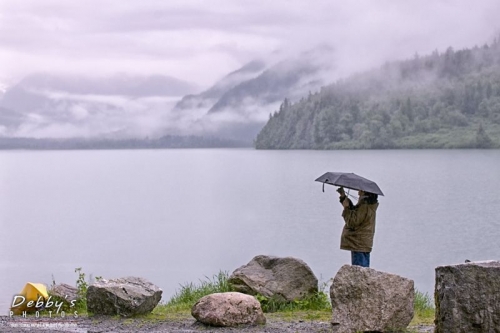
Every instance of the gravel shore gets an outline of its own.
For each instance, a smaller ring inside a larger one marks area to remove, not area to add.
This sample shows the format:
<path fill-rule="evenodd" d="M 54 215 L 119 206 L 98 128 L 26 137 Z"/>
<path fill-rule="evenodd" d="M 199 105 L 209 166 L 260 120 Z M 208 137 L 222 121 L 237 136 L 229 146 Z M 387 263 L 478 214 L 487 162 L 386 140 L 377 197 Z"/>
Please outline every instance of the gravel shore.
<path fill-rule="evenodd" d="M 184 333 L 207 332 L 212 332 L 225 333 L 229 332 L 254 333 L 260 332 L 267 333 L 293 333 L 336 332 L 329 322 L 315 321 L 285 321 L 272 318 L 268 320 L 266 325 L 258 326 L 240 326 L 236 328 L 226 328 L 208 327 L 197 322 L 193 319 L 159 320 L 155 320 L 136 318 L 129 319 L 121 318 L 99 317 L 89 317 L 56 319 L 44 318 L 27 318 L 17 317 L 11 318 L 4 316 L 0 318 L 0 332 L 62 332 L 85 333 L 106 333 L 118 332 L 122 333 L 143 332 L 148 332 L 153 333 L 158 332 Z M 407 332 L 422 333 L 429 333 L 433 332 L 434 326 L 419 326 L 417 327 L 409 327 Z"/>

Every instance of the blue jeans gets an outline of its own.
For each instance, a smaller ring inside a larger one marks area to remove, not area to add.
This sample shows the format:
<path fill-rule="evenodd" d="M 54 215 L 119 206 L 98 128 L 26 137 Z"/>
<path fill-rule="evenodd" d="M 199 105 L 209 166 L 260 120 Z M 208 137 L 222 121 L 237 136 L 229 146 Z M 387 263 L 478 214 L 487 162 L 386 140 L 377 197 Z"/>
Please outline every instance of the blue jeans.
<path fill-rule="evenodd" d="M 351 263 L 352 265 L 356 265 L 364 267 L 369 267 L 370 263 L 370 252 L 359 252 L 351 251 Z"/>

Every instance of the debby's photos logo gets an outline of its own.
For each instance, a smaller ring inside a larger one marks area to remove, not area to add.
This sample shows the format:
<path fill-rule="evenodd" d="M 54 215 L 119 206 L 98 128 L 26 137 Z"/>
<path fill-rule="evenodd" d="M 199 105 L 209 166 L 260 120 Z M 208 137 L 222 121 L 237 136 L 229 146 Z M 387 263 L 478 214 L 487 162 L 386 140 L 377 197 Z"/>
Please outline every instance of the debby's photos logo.
<path fill-rule="evenodd" d="M 48 296 L 46 300 L 43 296 L 39 296 L 36 300 L 28 299 L 22 295 L 14 296 L 9 316 L 12 317 L 15 315 L 19 315 L 25 318 L 27 317 L 28 313 L 33 313 L 36 318 L 40 317 L 42 313 L 46 313 L 49 318 L 55 316 L 63 318 L 67 316 L 66 312 L 62 309 L 65 302 L 60 300 L 53 300 L 52 296 Z M 68 303 L 70 309 L 74 309 L 77 300 L 73 300 Z M 78 316 L 78 311 L 72 310 L 70 315 L 75 318 L 79 317 Z"/>
<path fill-rule="evenodd" d="M 27 283 L 21 292 L 13 297 L 11 308 L 9 313 L 10 317 L 17 315 L 26 318 L 28 314 L 33 314 L 37 319 L 43 314 L 51 318 L 55 316 L 63 318 L 69 315 L 75 318 L 78 318 L 78 312 L 75 308 L 77 300 L 67 300 L 68 296 L 64 298 L 48 296 L 46 285 L 36 283 Z"/>

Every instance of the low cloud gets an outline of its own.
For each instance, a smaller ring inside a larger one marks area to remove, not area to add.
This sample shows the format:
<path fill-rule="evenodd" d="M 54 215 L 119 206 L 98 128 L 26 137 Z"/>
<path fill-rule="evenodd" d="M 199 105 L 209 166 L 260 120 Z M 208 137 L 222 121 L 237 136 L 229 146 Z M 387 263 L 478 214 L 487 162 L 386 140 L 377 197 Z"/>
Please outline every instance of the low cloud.
<path fill-rule="evenodd" d="M 216 112 L 207 114 L 207 108 L 195 109 L 184 109 L 181 114 L 175 115 L 166 130 L 169 134 L 186 135 L 215 136 L 237 140 L 242 140 L 250 142 L 255 138 L 258 132 L 265 124 L 269 118 L 269 114 L 279 109 L 280 102 L 265 104 L 259 99 L 247 98 L 239 105 L 236 111 L 234 108 L 226 108 Z"/>
<path fill-rule="evenodd" d="M 81 105 L 73 105 L 69 110 L 70 112 L 76 120 L 82 120 L 88 117 L 89 115 L 89 113 L 86 108 Z"/>
<path fill-rule="evenodd" d="M 3 135 L 18 137 L 53 138 L 92 137 L 128 138 L 133 137 L 157 137 L 164 134 L 169 122 L 168 112 L 179 98 L 169 97 L 157 97 L 135 98 L 120 96 L 88 95 L 78 95 L 59 92 L 37 92 L 51 101 L 43 108 L 25 115 L 22 122 L 18 127 L 3 132 Z"/>
<path fill-rule="evenodd" d="M 449 46 L 459 49 L 489 42 L 500 33 L 500 1 L 486 0 L 474 3 L 443 0 L 383 0 L 375 2 L 370 0 L 341 1 L 313 0 L 306 2 L 282 0 L 256 0 L 251 2 L 183 0 L 159 1 L 108 0 L 105 6 L 98 0 L 76 1 L 52 0 L 1 0 L 0 5 L 0 44 L 0 64 L 0 91 L 34 72 L 83 74 L 96 77 L 120 72 L 145 75 L 162 74 L 197 83 L 201 88 L 207 88 L 232 71 L 255 59 L 263 59 L 270 63 L 322 46 L 314 56 L 324 67 L 319 83 L 326 84 L 348 75 L 381 66 L 388 61 L 411 58 L 417 53 L 423 56 L 437 49 L 442 52 Z M 41 112 L 25 115 L 23 124 L 14 134 L 40 136 L 91 136 L 95 135 L 126 136 L 154 136 L 179 133 L 197 134 L 224 132 L 229 133 L 229 123 L 237 126 L 261 124 L 279 105 L 268 105 L 257 99 L 243 101 L 236 113 L 232 108 L 207 115 L 208 107 L 194 107 L 178 112 L 169 112 L 180 97 L 169 99 L 156 98 L 140 99 L 117 96 L 77 95 L 51 91 L 41 93 L 50 98 L 54 107 Z M 312 86 L 306 78 L 292 95 L 305 95 Z M 11 128 L 4 129 L 0 133 L 11 133 Z"/>

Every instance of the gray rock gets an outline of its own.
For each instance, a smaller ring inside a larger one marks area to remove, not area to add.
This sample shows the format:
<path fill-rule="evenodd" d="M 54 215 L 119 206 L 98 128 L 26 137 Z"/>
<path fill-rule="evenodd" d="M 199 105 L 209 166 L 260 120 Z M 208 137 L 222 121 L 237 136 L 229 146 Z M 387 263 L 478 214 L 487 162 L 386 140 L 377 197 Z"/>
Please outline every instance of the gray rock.
<path fill-rule="evenodd" d="M 500 261 L 483 261 L 456 265 L 442 266 L 436 268 L 435 298 L 436 306 L 435 333 L 441 333 L 454 332 L 459 333 L 500 332 Z"/>
<path fill-rule="evenodd" d="M 332 323 L 337 333 L 349 333 L 370 331 L 381 332 L 405 330 L 413 318 L 414 312 L 414 282 L 409 279 L 396 275 L 358 266 L 345 265 L 340 268 L 333 281 L 330 290 L 333 314 Z"/>
<path fill-rule="evenodd" d="M 136 277 L 127 277 L 108 281 L 104 279 L 97 281 L 88 288 L 86 297 L 87 299 L 87 310 L 93 314 L 110 315 L 119 315 L 125 317 L 130 317 L 135 315 L 149 313 L 154 309 L 161 299 L 162 290 L 153 284 L 142 278 Z"/>
<path fill-rule="evenodd" d="M 48 294 L 55 296 L 68 303 L 71 303 L 71 301 L 75 301 L 79 299 L 80 297 L 78 294 L 78 289 L 75 287 L 64 283 L 53 286 L 50 290 Z"/>
<path fill-rule="evenodd" d="M 216 293 L 202 297 L 192 308 L 191 312 L 193 317 L 200 322 L 207 325 L 225 327 L 245 324 L 249 325 L 262 324 L 266 324 L 266 319 L 264 315 L 259 302 L 252 296 L 236 292 L 228 292 L 224 293 Z"/>
<path fill-rule="evenodd" d="M 261 255 L 255 257 L 247 264 L 235 270 L 230 277 L 228 281 L 234 290 L 243 293 L 251 295 L 255 295 L 259 294 L 268 297 L 272 297 L 278 300 L 288 301 L 299 300 L 303 299 L 318 292 L 318 280 L 306 263 L 300 259 L 289 257 L 284 258 Z"/>

